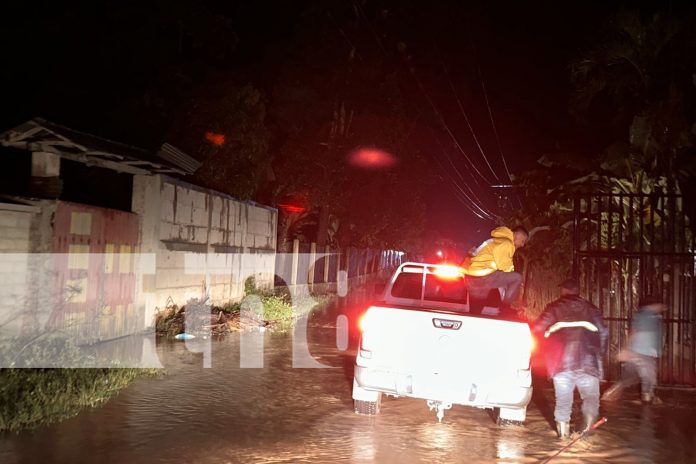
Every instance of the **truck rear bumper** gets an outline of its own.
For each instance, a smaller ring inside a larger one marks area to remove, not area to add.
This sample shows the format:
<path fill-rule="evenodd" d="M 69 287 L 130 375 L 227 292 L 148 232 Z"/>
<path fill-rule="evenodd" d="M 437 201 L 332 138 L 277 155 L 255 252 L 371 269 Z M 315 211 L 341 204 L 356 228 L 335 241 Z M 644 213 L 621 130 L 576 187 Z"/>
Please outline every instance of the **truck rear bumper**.
<path fill-rule="evenodd" d="M 423 376 L 419 378 L 413 375 L 375 369 L 355 365 L 353 399 L 372 401 L 372 397 L 379 392 L 397 396 L 403 396 L 485 408 L 499 407 L 504 408 L 525 408 L 531 400 L 532 390 L 531 382 L 514 378 L 509 381 L 500 381 L 493 383 L 481 383 L 474 381 L 465 384 L 453 385 L 434 376 Z"/>

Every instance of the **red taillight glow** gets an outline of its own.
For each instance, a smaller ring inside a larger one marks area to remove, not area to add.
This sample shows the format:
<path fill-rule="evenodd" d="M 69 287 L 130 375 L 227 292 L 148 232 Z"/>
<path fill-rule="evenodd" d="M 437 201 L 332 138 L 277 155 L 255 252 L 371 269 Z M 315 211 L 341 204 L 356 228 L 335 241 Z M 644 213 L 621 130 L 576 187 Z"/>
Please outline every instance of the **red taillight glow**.
<path fill-rule="evenodd" d="M 530 354 L 533 353 L 536 347 L 536 342 L 530 330 L 526 326 L 525 328 L 526 330 L 519 332 L 515 334 L 516 341 L 518 341 L 519 345 L 527 349 Z"/>
<path fill-rule="evenodd" d="M 366 327 L 366 318 L 367 314 L 363 314 L 359 319 L 358 322 L 358 326 L 359 330 L 361 333 L 365 331 Z"/>
<path fill-rule="evenodd" d="M 439 266 L 434 270 L 434 274 L 439 277 L 445 279 L 455 279 L 459 278 L 463 276 L 463 270 L 459 267 L 455 266 L 451 266 L 445 265 L 447 266 Z"/>

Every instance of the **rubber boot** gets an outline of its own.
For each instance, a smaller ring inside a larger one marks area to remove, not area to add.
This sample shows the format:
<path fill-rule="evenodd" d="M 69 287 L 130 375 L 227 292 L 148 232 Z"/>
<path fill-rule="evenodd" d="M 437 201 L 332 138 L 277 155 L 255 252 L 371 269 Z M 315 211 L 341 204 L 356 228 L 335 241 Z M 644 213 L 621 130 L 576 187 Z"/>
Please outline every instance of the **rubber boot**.
<path fill-rule="evenodd" d="M 584 415 L 584 423 L 583 432 L 585 433 L 589 432 L 590 428 L 594 425 L 598 418 L 594 415 L 593 415 L 588 414 Z"/>
<path fill-rule="evenodd" d="M 557 420 L 556 425 L 557 431 L 559 438 L 564 439 L 569 438 L 570 436 L 570 423 L 569 421 L 559 422 Z"/>

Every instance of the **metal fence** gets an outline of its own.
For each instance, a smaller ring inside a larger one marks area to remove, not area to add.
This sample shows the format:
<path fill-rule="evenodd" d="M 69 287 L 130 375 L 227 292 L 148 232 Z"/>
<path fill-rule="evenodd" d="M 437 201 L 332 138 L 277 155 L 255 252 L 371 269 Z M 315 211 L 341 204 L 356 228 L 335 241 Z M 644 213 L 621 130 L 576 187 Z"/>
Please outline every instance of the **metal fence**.
<path fill-rule="evenodd" d="M 300 282 L 306 282 L 313 286 L 320 284 L 335 284 L 338 280 L 340 271 L 345 271 L 347 278 L 361 277 L 380 271 L 397 267 L 402 261 L 403 253 L 395 250 L 365 249 L 354 248 L 338 249 L 326 248 L 320 251 L 314 244 L 297 242 L 293 244 L 293 253 L 277 253 L 276 258 L 276 273 L 275 286 L 294 285 Z M 286 281 L 280 276 L 291 276 L 290 281 Z M 308 279 L 304 280 L 302 274 L 306 274 Z"/>
<path fill-rule="evenodd" d="M 580 279 L 585 295 L 602 310 L 610 330 L 610 349 L 607 362 L 607 376 L 611 381 L 620 375 L 620 365 L 614 361 L 618 352 L 627 345 L 630 324 L 641 296 L 650 295 L 660 296 L 668 307 L 663 319 L 664 326 L 663 353 L 660 362 L 659 380 L 661 384 L 678 385 L 696 385 L 696 275 L 696 250 L 691 220 L 694 216 L 693 206 L 681 195 L 659 193 L 643 194 L 620 194 L 592 193 L 575 196 L 574 201 L 574 272 Z"/>

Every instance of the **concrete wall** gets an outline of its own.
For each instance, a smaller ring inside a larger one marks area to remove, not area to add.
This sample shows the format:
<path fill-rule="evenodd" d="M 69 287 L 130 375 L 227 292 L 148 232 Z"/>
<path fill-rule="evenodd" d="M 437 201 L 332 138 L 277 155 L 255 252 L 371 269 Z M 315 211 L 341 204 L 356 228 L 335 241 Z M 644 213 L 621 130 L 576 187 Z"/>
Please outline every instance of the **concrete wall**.
<path fill-rule="evenodd" d="M 218 192 L 205 189 L 165 176 L 134 176 L 133 211 L 141 215 L 140 253 L 153 253 L 156 257 L 156 273 L 144 278 L 143 297 L 149 300 L 147 306 L 153 309 L 163 309 L 169 303 L 183 305 L 189 298 L 201 296 L 205 287 L 214 304 L 223 304 L 229 301 L 237 301 L 243 297 L 245 277 L 254 275 L 258 286 L 269 287 L 273 286 L 277 227 L 277 210 L 249 202 L 243 202 Z"/>
<path fill-rule="evenodd" d="M 7 329 L 17 330 L 16 324 L 21 322 L 17 311 L 25 306 L 30 294 L 27 282 L 29 261 L 28 254 L 31 250 L 31 226 L 41 209 L 35 207 L 15 204 L 0 203 L 0 327 Z M 15 322 L 10 328 L 6 325 L 11 321 Z"/>

